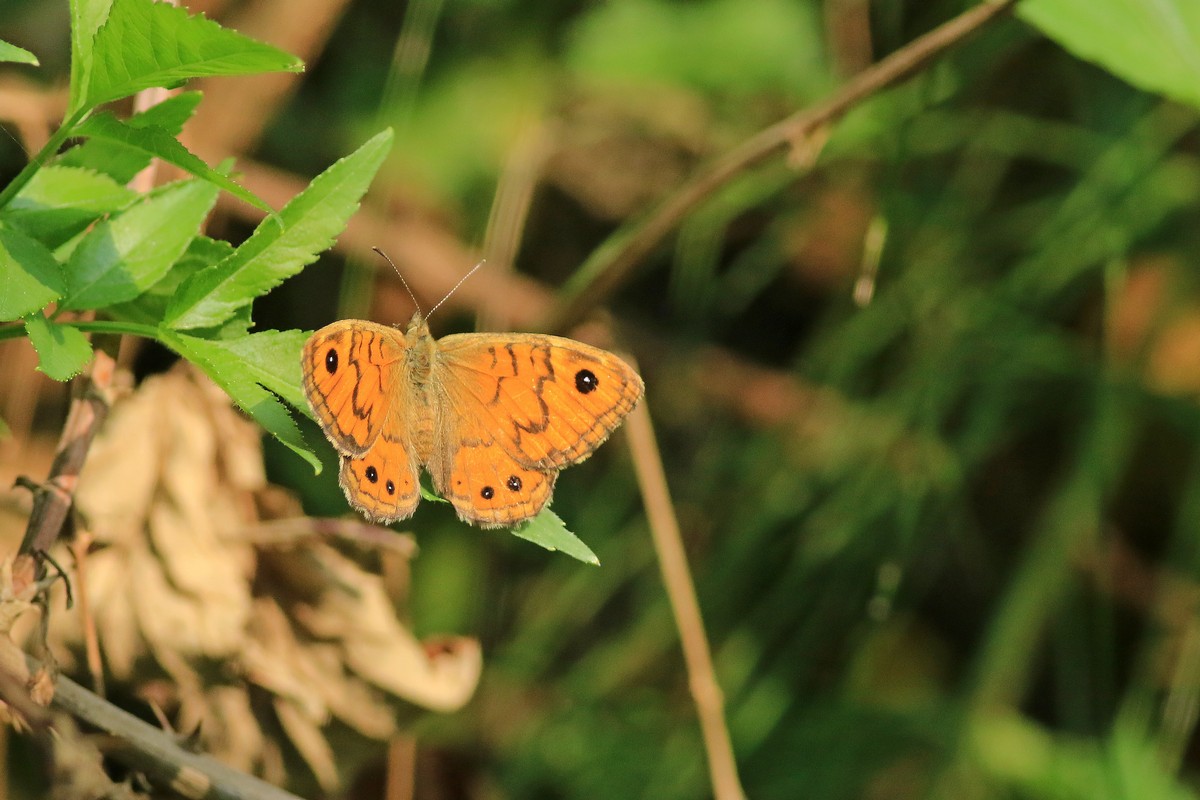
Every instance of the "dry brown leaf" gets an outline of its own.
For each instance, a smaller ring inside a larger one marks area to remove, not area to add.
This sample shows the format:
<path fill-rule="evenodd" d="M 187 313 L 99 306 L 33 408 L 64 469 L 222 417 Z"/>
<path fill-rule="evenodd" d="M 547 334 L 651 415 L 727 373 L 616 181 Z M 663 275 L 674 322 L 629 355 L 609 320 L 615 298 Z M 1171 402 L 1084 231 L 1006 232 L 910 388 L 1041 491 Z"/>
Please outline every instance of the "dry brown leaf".
<path fill-rule="evenodd" d="M 86 557 L 86 597 L 109 677 L 152 693 L 181 730 L 198 730 L 202 746 L 240 769 L 278 776 L 287 770 L 286 753 L 298 753 L 326 792 L 339 787 L 341 760 L 328 737 L 334 722 L 382 744 L 398 731 L 397 712 L 406 705 L 450 711 L 470 699 L 482 670 L 478 643 L 454 638 L 451 648 L 429 649 L 402 624 L 380 578 L 316 536 L 256 542 L 238 534 L 273 521 L 262 513 L 298 516 L 298 506 L 265 483 L 259 431 L 231 407 L 227 397 L 191 368 L 181 367 L 149 380 L 114 408 L 81 477 L 76 503 L 98 547 Z M 81 652 L 83 623 L 78 606 L 52 618 L 51 641 L 74 656 Z M 270 694 L 270 703 L 255 702 L 253 692 Z"/>

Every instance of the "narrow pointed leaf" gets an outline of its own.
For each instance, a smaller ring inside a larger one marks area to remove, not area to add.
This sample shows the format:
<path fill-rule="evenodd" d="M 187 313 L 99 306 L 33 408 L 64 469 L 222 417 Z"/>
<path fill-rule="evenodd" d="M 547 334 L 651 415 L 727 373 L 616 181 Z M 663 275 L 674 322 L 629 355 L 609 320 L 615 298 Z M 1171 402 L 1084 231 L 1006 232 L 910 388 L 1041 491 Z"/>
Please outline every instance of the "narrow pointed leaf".
<path fill-rule="evenodd" d="M 92 75 L 94 47 L 97 32 L 108 16 L 112 0 L 70 0 L 71 70 L 69 107 L 72 114 L 84 106 L 84 101 Z"/>
<path fill-rule="evenodd" d="M 189 244 L 185 252 L 172 266 L 166 275 L 133 300 L 108 306 L 105 311 L 115 318 L 158 327 L 161 322 L 168 302 L 183 282 L 194 274 L 217 263 L 234 250 L 227 242 L 197 235 Z M 203 338 L 216 338 L 207 335 Z M 247 319 L 246 328 L 250 325 Z"/>
<path fill-rule="evenodd" d="M 152 125 L 133 126 L 122 122 L 110 114 L 105 113 L 92 116 L 76 129 L 78 135 L 96 138 L 144 153 L 148 157 L 157 157 L 223 189 L 248 203 L 272 214 L 274 210 L 264 201 L 228 177 L 213 169 L 183 146 L 168 129 Z"/>
<path fill-rule="evenodd" d="M 175 329 L 191 329 L 215 326 L 317 258 L 318 254 L 328 248 L 354 212 L 390 147 L 392 135 L 389 130 L 375 136 L 354 153 L 339 161 L 312 181 L 309 187 L 291 200 L 278 214 L 279 221 L 265 219 L 250 238 L 222 263 L 197 275 L 183 286 L 168 308 L 165 323 Z"/>
<path fill-rule="evenodd" d="M 512 529 L 512 534 L 532 542 L 552 551 L 559 551 L 578 560 L 598 567 L 601 563 L 592 550 L 572 532 L 568 530 L 562 520 L 548 508 L 544 508 L 536 517 Z"/>
<path fill-rule="evenodd" d="M 301 353 L 304 344 L 311 332 L 299 330 L 273 331 L 259 332 L 225 342 L 223 346 L 240 360 L 258 383 L 293 406 L 303 411 L 309 407 L 301 387 L 302 382 Z"/>
<path fill-rule="evenodd" d="M 4 41 L 0 40 L 0 62 L 8 62 L 35 65 L 39 64 L 37 57 L 32 53 L 28 51 Z"/>
<path fill-rule="evenodd" d="M 163 277 L 197 234 L 217 195 L 216 186 L 199 181 L 188 181 L 170 187 L 93 228 L 74 249 L 66 269 L 68 289 L 62 307 L 74 309 L 96 308 L 134 298 Z"/>
<path fill-rule="evenodd" d="M 104 173 L 120 184 L 126 184 L 150 163 L 152 155 L 144 150 L 101 138 L 93 138 L 67 150 L 56 159 L 55 163 L 66 166 L 82 167 Z M 202 96 L 200 92 L 193 91 L 176 94 L 126 120 L 125 124 L 133 128 L 156 127 L 165 130 L 175 138 L 179 135 L 183 126 L 192 115 Z"/>
<path fill-rule="evenodd" d="M 172 87 L 190 78 L 225 75 L 251 74 L 274 71 L 301 71 L 303 66 L 299 59 L 273 47 L 243 36 L 201 16 L 191 16 L 185 11 L 169 4 L 144 0 L 112 0 L 107 18 L 96 33 L 89 81 L 81 101 L 83 107 L 90 108 L 153 87 Z"/>
<path fill-rule="evenodd" d="M 0 321 L 16 320 L 42 308 L 49 303 L 59 298 L 66 289 L 61 266 L 50 251 L 40 242 L 13 228 L 0 223 Z"/>
<path fill-rule="evenodd" d="M 37 369 L 55 380 L 66 381 L 78 374 L 92 357 L 92 347 L 86 336 L 74 327 L 49 321 L 40 311 L 29 315 L 25 321 L 26 331 L 39 357 L 39 363 Z"/>
<path fill-rule="evenodd" d="M 267 431 L 313 466 L 315 473 L 320 471 L 320 461 L 305 442 L 296 423 L 278 397 L 263 387 L 264 382 L 274 383 L 277 378 L 272 365 L 263 363 L 263 359 L 275 358 L 279 350 L 292 352 L 298 374 L 299 368 L 300 331 L 263 331 L 236 341 L 212 341 L 164 329 L 162 341 L 193 363 L 201 367 L 230 397 L 237 405 L 249 414 Z M 298 393 L 298 379 L 290 394 Z"/>
<path fill-rule="evenodd" d="M 48 165 L 38 170 L 3 212 L 3 220 L 43 242 L 47 247 L 57 247 L 84 230 L 102 216 L 118 211 L 137 200 L 138 194 L 108 176 L 85 169 L 55 165 Z"/>

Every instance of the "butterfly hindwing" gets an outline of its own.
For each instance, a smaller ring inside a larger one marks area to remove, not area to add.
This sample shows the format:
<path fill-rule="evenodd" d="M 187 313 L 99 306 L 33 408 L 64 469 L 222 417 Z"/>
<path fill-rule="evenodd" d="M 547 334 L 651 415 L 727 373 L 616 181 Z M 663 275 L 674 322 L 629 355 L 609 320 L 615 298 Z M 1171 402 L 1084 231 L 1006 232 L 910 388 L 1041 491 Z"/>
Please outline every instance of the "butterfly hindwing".
<path fill-rule="evenodd" d="M 441 468 L 432 473 L 434 484 L 439 493 L 452 504 L 460 518 L 483 527 L 508 527 L 535 516 L 549 501 L 558 472 L 532 469 L 520 464 L 484 431 L 464 426 L 448 460 Z"/>
<path fill-rule="evenodd" d="M 418 468 L 401 435 L 389 426 L 376 439 L 366 453 L 359 457 L 343 455 L 338 479 L 349 503 L 375 522 L 387 523 L 407 518 L 413 514 L 419 502 Z"/>

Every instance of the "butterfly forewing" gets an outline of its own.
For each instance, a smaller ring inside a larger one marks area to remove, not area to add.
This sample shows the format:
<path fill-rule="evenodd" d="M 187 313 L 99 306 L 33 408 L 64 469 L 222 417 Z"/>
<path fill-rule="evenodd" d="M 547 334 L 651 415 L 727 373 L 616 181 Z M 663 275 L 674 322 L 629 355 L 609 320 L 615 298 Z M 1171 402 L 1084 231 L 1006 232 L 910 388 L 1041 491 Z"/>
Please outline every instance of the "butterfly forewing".
<path fill-rule="evenodd" d="M 395 329 L 362 321 L 341 321 L 318 330 L 309 338 L 302 353 L 303 383 L 307 398 L 317 420 L 330 440 L 341 453 L 356 456 L 364 454 L 382 431 L 394 403 L 396 380 L 395 375 L 401 362 L 404 344 L 403 336 Z"/>
<path fill-rule="evenodd" d="M 558 470 L 587 458 L 621 422 L 644 393 L 641 379 L 630 367 L 611 353 L 568 339 L 547 336 L 510 334 L 503 338 L 487 334 L 461 334 L 438 340 L 438 379 L 450 407 L 458 415 L 487 431 L 518 463 L 535 470 Z"/>

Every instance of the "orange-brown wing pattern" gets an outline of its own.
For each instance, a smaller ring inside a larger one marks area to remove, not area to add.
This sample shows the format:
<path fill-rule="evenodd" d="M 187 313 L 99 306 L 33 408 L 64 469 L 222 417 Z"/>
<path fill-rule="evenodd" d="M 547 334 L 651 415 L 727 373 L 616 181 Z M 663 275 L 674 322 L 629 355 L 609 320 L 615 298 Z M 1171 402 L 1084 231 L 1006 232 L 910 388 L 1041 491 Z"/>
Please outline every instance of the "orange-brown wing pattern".
<path fill-rule="evenodd" d="M 411 516 L 419 502 L 418 470 L 405 443 L 402 433 L 389 423 L 365 454 L 359 457 L 343 455 L 339 476 L 339 481 L 349 503 L 370 519 L 385 524 Z"/>
<path fill-rule="evenodd" d="M 366 452 L 382 431 L 389 415 L 397 388 L 396 377 L 404 346 L 403 336 L 393 328 L 358 320 L 335 322 L 315 332 L 307 341 L 302 352 L 303 384 L 308 401 L 320 426 L 333 444 L 343 455 L 360 456 Z"/>
<path fill-rule="evenodd" d="M 444 467 L 444 474 L 433 474 L 433 480 L 438 493 L 452 503 L 459 517 L 465 521 L 489 528 L 513 526 L 534 516 L 545 506 L 551 495 L 558 472 L 530 469 L 519 464 L 492 438 L 474 438 L 478 432 L 467 429 L 462 432 L 468 437 L 462 440 Z"/>
<path fill-rule="evenodd" d="M 460 334 L 438 340 L 438 367 L 433 374 L 451 411 L 494 440 L 520 465 L 536 471 L 557 470 L 586 459 L 620 423 L 643 395 L 643 381 L 627 364 L 608 352 L 569 339 L 534 335 Z"/>

